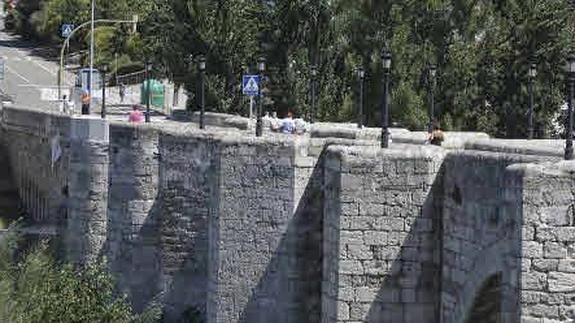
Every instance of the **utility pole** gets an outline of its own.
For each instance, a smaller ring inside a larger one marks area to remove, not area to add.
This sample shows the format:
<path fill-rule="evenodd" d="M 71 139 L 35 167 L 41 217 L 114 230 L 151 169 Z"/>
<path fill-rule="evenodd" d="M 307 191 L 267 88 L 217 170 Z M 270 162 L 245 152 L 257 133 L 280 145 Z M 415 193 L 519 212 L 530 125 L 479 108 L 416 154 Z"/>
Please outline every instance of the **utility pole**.
<path fill-rule="evenodd" d="M 528 75 L 528 87 L 529 101 L 528 124 L 528 139 L 533 139 L 534 135 L 534 102 L 533 89 L 535 78 L 537 74 L 537 69 L 536 64 L 530 64 Z"/>
<path fill-rule="evenodd" d="M 91 7 L 91 25 L 90 48 L 90 60 L 89 83 L 89 88 L 90 102 L 88 112 L 89 115 L 89 112 L 93 106 L 93 75 L 94 53 L 94 33 L 95 27 L 94 29 L 95 23 L 95 0 L 92 0 Z"/>

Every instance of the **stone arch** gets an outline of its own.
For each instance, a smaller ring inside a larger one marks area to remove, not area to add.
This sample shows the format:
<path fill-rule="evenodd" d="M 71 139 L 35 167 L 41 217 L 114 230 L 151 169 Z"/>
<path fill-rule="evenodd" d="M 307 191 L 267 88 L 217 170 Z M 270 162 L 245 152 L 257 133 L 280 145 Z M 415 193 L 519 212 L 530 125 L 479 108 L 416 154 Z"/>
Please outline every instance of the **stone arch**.
<path fill-rule="evenodd" d="M 464 322 L 467 323 L 481 322 L 486 323 L 503 323 L 502 308 L 502 277 L 501 273 L 497 273 L 497 274 L 489 276 L 483 283 L 474 298 L 473 304 L 470 309 Z"/>
<path fill-rule="evenodd" d="M 503 322 L 517 322 L 517 292 L 516 287 L 518 283 L 518 271 L 521 265 L 517 263 L 518 259 L 515 255 L 517 246 L 511 243 L 507 240 L 502 240 L 483 250 L 474 258 L 473 270 L 469 272 L 465 280 L 465 284 L 452 295 L 455 299 L 455 307 L 452 311 L 447 311 L 447 315 L 443 317 L 443 321 L 449 323 L 455 323 L 468 322 L 466 320 L 474 305 L 476 299 L 486 282 L 492 277 L 499 275 L 501 279 L 502 292 L 503 296 L 501 303 L 502 309 L 501 308 Z"/>

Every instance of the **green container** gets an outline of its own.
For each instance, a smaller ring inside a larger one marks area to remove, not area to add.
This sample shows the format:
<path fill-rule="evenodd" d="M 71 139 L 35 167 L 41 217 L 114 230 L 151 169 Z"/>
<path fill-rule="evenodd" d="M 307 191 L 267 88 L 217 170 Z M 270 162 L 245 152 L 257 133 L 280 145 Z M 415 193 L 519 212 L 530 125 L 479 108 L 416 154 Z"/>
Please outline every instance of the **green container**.
<path fill-rule="evenodd" d="M 151 80 L 143 82 L 141 86 L 141 99 L 140 101 L 142 105 L 146 105 L 146 99 L 147 89 L 150 88 L 150 104 L 155 107 L 160 108 L 164 108 L 165 96 L 165 88 L 163 84 L 157 80 L 151 79 Z M 149 83 L 149 88 L 148 86 Z"/>

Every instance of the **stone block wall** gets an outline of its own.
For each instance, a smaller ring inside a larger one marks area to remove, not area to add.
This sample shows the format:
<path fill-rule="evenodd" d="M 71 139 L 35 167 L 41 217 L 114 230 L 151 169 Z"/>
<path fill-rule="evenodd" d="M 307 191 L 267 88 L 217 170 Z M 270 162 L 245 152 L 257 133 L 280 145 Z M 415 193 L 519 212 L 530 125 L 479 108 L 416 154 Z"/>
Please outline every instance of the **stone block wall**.
<path fill-rule="evenodd" d="M 516 176 L 506 171 L 508 166 L 516 163 L 541 161 L 546 159 L 538 156 L 525 156 L 502 153 L 474 151 L 451 152 L 444 163 L 444 194 L 442 214 L 442 237 L 441 322 L 459 322 L 482 319 L 488 322 L 517 322 L 517 289 L 520 272 L 521 234 L 521 183 Z M 488 314 L 499 315 L 499 318 L 489 318 Z M 488 286 L 491 281 L 495 284 L 492 289 Z"/>
<path fill-rule="evenodd" d="M 110 141 L 109 154 L 107 224 L 106 254 L 110 268 L 116 276 L 120 289 L 127 292 L 133 302 L 136 309 L 141 310 L 159 291 L 159 254 L 157 225 L 158 221 L 159 157 L 159 134 L 157 130 L 150 128 L 119 124 L 110 124 Z"/>
<path fill-rule="evenodd" d="M 440 169 L 444 154 L 441 149 L 433 147 L 412 147 L 396 146 L 396 150 L 383 150 L 376 148 L 349 148 L 335 147 L 329 149 L 325 167 L 324 250 L 322 296 L 322 322 L 437 322 L 438 308 L 436 296 L 439 290 L 439 251 L 437 243 L 439 239 L 438 211 L 441 194 Z"/>
<path fill-rule="evenodd" d="M 71 141 L 71 151 L 68 169 L 68 185 L 69 195 L 67 203 L 67 214 L 66 225 L 64 233 L 66 255 L 69 260 L 76 263 L 84 263 L 93 261 L 104 254 L 105 243 L 107 238 L 108 222 L 107 214 L 108 198 L 108 143 L 99 141 L 88 141 L 80 139 Z"/>
<path fill-rule="evenodd" d="M 213 284 L 215 288 L 213 314 L 214 322 L 305 322 L 305 313 L 300 310 L 305 300 L 297 297 L 299 284 L 296 266 L 298 261 L 296 247 L 299 236 L 293 219 L 294 211 L 294 143 L 279 139 L 248 139 L 241 141 L 225 137 L 220 143 L 219 153 L 220 169 L 219 174 L 218 213 L 209 219 L 216 222 L 211 226 L 216 239 L 214 251 Z"/>
<path fill-rule="evenodd" d="M 161 283 L 160 290 L 164 292 L 164 299 L 166 318 L 167 322 L 177 322 L 186 318 L 195 317 L 205 319 L 208 314 L 208 284 L 210 280 L 210 250 L 211 232 L 209 228 L 209 219 L 215 215 L 215 205 L 218 191 L 219 169 L 217 162 L 217 147 L 211 135 L 200 133 L 184 135 L 177 133 L 161 133 L 159 141 L 160 164 L 158 202 L 156 206 L 158 217 L 157 240 L 155 246 L 158 250 L 159 268 L 156 268 Z"/>
<path fill-rule="evenodd" d="M 520 306 L 521 322 L 530 323 L 550 322 L 559 323 L 573 322 L 575 318 L 575 217 L 574 209 L 575 165 L 572 161 L 539 165 L 516 165 L 512 169 L 522 184 L 522 215 L 523 213 L 521 251 Z"/>
<path fill-rule="evenodd" d="M 23 205 L 29 214 L 29 220 L 37 224 L 46 224 L 54 226 L 63 220 L 66 199 L 65 194 L 67 183 L 67 169 L 70 155 L 69 150 L 70 144 L 69 139 L 70 120 L 53 114 L 10 108 L 4 108 L 2 112 L 3 118 L 2 142 L 9 157 L 14 179 Z M 59 146 L 62 152 L 59 159 L 52 162 L 52 146 Z"/>
<path fill-rule="evenodd" d="M 575 258 L 574 165 L 570 163 L 547 163 L 558 156 L 544 151 L 500 147 L 491 140 L 486 151 L 455 150 L 447 152 L 438 147 L 397 144 L 382 151 L 373 140 L 323 138 L 297 137 L 268 134 L 260 139 L 241 131 L 211 127 L 206 131 L 182 127 L 164 130 L 164 124 L 135 125 L 6 108 L 3 114 L 4 143 L 10 158 L 20 195 L 36 224 L 53 226 L 64 239 L 68 259 L 83 263 L 105 254 L 121 288 L 139 311 L 156 298 L 164 303 L 166 323 L 195 318 L 209 322 L 395 322 L 571 322 L 575 317 Z M 54 147 L 60 147 L 61 155 L 53 161 Z"/>
<path fill-rule="evenodd" d="M 270 322 L 317 322 L 320 316 L 321 248 L 321 170 L 317 167 L 318 156 L 307 156 L 307 142 L 295 143 L 284 136 L 260 138 L 238 137 L 236 132 L 167 131 L 113 124 L 110 135 L 110 153 L 107 254 L 122 289 L 128 292 L 137 308 L 141 309 L 160 292 L 165 306 L 165 320 L 172 323 L 192 316 L 211 322 Z M 296 188 L 296 176 L 304 183 L 311 182 Z"/>

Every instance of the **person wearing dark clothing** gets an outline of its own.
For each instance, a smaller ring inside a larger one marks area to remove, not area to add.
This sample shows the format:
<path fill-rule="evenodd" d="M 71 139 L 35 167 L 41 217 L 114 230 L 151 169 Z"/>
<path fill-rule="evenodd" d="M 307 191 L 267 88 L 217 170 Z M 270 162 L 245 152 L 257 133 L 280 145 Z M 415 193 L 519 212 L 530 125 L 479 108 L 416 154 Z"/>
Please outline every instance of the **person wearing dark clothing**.
<path fill-rule="evenodd" d="M 91 98 L 90 100 L 90 93 L 89 95 L 87 91 L 83 93 L 81 98 L 82 108 L 82 115 L 88 115 L 90 111 L 89 112 Z"/>
<path fill-rule="evenodd" d="M 432 131 L 429 136 L 429 143 L 433 145 L 441 146 L 441 145 L 444 140 L 444 134 L 440 127 L 438 122 L 434 120 L 432 127 Z"/>

